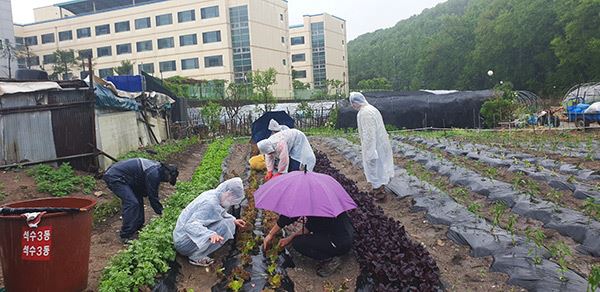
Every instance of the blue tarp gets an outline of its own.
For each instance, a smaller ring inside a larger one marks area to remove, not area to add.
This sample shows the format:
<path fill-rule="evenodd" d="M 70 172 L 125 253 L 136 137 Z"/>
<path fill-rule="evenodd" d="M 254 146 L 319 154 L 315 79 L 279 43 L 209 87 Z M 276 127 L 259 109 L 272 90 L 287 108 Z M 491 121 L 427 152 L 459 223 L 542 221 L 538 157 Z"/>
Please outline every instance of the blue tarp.
<path fill-rule="evenodd" d="M 143 77 L 139 75 L 133 76 L 110 76 L 105 79 L 113 83 L 117 89 L 129 92 L 141 92 L 145 91 L 144 88 L 144 84 Z"/>
<path fill-rule="evenodd" d="M 275 111 L 271 112 L 268 112 L 253 122 L 252 127 L 252 140 L 255 144 L 262 140 L 266 139 L 271 136 L 271 131 L 268 129 L 270 120 L 273 119 L 277 121 L 281 125 L 285 125 L 290 128 L 294 128 L 295 121 L 284 111 Z"/>
<path fill-rule="evenodd" d="M 135 100 L 124 98 L 119 97 L 114 94 L 111 90 L 100 85 L 95 84 L 96 106 L 100 108 L 107 108 L 124 110 L 129 111 L 139 111 L 139 106 Z"/>

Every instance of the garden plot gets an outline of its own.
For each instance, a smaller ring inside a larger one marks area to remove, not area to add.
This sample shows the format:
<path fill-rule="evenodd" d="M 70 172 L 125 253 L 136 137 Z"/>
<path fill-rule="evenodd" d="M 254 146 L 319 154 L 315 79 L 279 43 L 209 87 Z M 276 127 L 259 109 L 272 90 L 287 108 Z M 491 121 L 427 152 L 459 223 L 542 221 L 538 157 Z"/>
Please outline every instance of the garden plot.
<path fill-rule="evenodd" d="M 473 164 L 469 161 L 477 161 L 483 164 L 480 168 L 485 172 L 496 177 L 502 173 L 494 168 L 505 167 L 513 175 L 504 175 L 503 179 L 513 181 L 513 186 L 534 196 L 543 196 L 558 204 L 564 204 L 572 208 L 580 209 L 589 216 L 597 220 L 600 218 L 600 182 L 593 184 L 589 182 L 590 178 L 598 175 L 590 175 L 591 171 L 585 171 L 580 175 L 584 179 L 579 179 L 573 175 L 568 176 L 549 169 L 539 164 L 538 159 L 534 158 L 523 160 L 504 154 L 500 155 L 487 149 L 483 150 L 474 145 L 468 143 L 460 144 L 455 142 L 443 141 L 438 142 L 417 137 L 397 137 L 395 138 L 422 148 L 426 146 L 434 152 L 446 153 L 453 161 L 462 159 L 452 159 L 454 157 L 465 157 L 470 159 L 464 164 Z M 523 175 L 535 180 L 524 179 Z"/>
<path fill-rule="evenodd" d="M 448 237 L 457 242 L 471 247 L 474 257 L 493 256 L 494 260 L 491 270 L 506 273 L 511 277 L 509 283 L 518 285 L 532 291 L 572 291 L 584 290 L 587 284 L 584 278 L 567 268 L 563 256 L 559 256 L 559 264 L 546 260 L 549 254 L 542 244 L 535 243 L 515 233 L 514 228 L 507 231 L 482 219 L 465 208 L 439 189 L 408 174 L 406 170 L 397 168 L 396 175 L 389 187 L 401 197 L 412 197 L 415 201 L 415 209 L 420 210 L 425 210 L 430 221 L 435 224 L 441 224 L 450 226 Z M 328 139 L 327 143 L 342 152 L 345 157 L 356 165 L 360 165 L 361 160 L 358 147 L 342 139 Z"/>
<path fill-rule="evenodd" d="M 583 273 L 589 273 L 590 265 L 598 262 L 597 258 L 590 258 L 585 255 L 598 256 L 598 240 L 600 223 L 576 211 L 561 207 L 548 201 L 532 198 L 517 191 L 509 184 L 489 178 L 485 178 L 473 171 L 455 165 L 426 151 L 421 151 L 412 146 L 397 142 L 393 143 L 402 155 L 423 165 L 427 170 L 439 173 L 442 177 L 446 177 L 451 185 L 461 186 L 470 191 L 484 197 L 486 201 L 501 201 L 516 214 L 524 218 L 536 220 L 542 223 L 545 229 L 552 229 L 580 244 L 576 248 L 579 253 L 572 254 L 577 259 L 577 263 L 586 262 L 584 266 L 578 269 Z M 570 242 L 564 238 L 553 236 L 557 240 L 556 244 L 563 245 Z"/>
<path fill-rule="evenodd" d="M 558 160 L 550 159 L 544 156 L 525 153 L 513 150 L 509 150 L 502 147 L 497 147 L 485 145 L 454 141 L 449 139 L 439 138 L 435 140 L 416 137 L 407 137 L 408 141 L 426 144 L 429 146 L 450 151 L 453 155 L 465 155 L 476 160 L 481 155 L 482 161 L 493 166 L 509 166 L 512 164 L 521 164 L 527 167 L 536 166 L 536 171 L 541 167 L 549 170 L 553 170 L 558 173 L 567 176 L 569 181 L 574 181 L 588 182 L 589 184 L 600 183 L 600 172 L 596 169 L 586 169 L 576 165 L 562 162 Z M 497 158 L 504 161 L 496 160 Z M 511 160 L 510 162 L 505 160 Z"/>

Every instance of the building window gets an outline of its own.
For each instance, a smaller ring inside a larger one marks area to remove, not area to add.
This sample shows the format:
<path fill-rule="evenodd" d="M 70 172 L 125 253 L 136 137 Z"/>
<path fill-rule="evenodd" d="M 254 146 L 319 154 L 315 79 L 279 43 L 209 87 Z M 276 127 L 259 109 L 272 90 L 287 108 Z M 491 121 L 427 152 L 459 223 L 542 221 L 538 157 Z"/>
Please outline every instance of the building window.
<path fill-rule="evenodd" d="M 104 25 L 95 26 L 95 30 L 96 36 L 98 36 L 110 34 L 110 25 L 106 24 Z"/>
<path fill-rule="evenodd" d="M 149 63 L 147 64 L 142 64 L 138 65 L 138 72 L 144 72 L 152 74 L 155 72 L 154 69 L 154 63 Z"/>
<path fill-rule="evenodd" d="M 157 40 L 157 46 L 160 51 L 160 49 L 173 48 L 174 46 L 174 38 L 172 37 L 168 37 L 166 38 L 162 38 Z"/>
<path fill-rule="evenodd" d="M 72 31 L 68 30 L 70 31 L 65 31 L 59 32 L 59 41 L 63 41 L 72 40 L 73 38 L 73 36 Z"/>
<path fill-rule="evenodd" d="M 116 46 L 117 54 L 118 55 L 127 54 L 131 54 L 132 52 L 132 47 L 130 43 L 126 43 L 128 44 L 120 44 Z"/>
<path fill-rule="evenodd" d="M 282 14 L 280 14 L 280 21 L 284 21 L 284 15 Z"/>
<path fill-rule="evenodd" d="M 282 62 L 284 66 L 287 66 L 287 60 L 286 59 L 282 59 Z"/>
<path fill-rule="evenodd" d="M 203 33 L 203 43 L 205 44 L 209 43 L 220 42 L 221 40 L 221 32 L 219 31 L 214 31 L 210 32 L 207 32 Z"/>
<path fill-rule="evenodd" d="M 169 25 L 173 23 L 172 14 L 162 14 L 164 15 L 160 15 L 156 16 L 156 26 L 158 26 Z"/>
<path fill-rule="evenodd" d="M 135 21 L 135 28 L 137 29 L 141 29 L 150 28 L 151 26 L 151 21 L 150 17 L 145 17 L 147 18 L 143 18 L 137 19 Z"/>
<path fill-rule="evenodd" d="M 196 19 L 195 14 L 195 10 L 190 10 L 186 11 L 178 12 L 178 22 L 181 23 L 193 21 L 197 20 Z"/>
<path fill-rule="evenodd" d="M 293 74 L 292 78 L 295 79 L 299 79 L 306 78 L 307 76 L 307 70 L 295 71 L 296 70 L 292 71 Z"/>
<path fill-rule="evenodd" d="M 292 37 L 291 40 L 291 45 L 298 45 L 305 44 L 305 40 L 304 36 L 299 36 L 301 37 Z"/>
<path fill-rule="evenodd" d="M 220 54 L 220 56 L 208 56 L 204 58 L 205 67 L 207 68 L 214 67 L 222 67 L 223 65 L 223 58 Z"/>
<path fill-rule="evenodd" d="M 327 85 L 325 84 L 326 78 L 326 68 L 325 45 L 325 38 L 324 25 L 323 21 L 318 23 L 311 23 L 312 54 L 314 86 L 317 88 L 323 88 Z"/>
<path fill-rule="evenodd" d="M 86 59 L 90 57 L 93 57 L 93 50 L 91 49 L 83 49 L 85 50 L 80 50 L 79 49 L 78 54 L 80 58 L 81 59 Z"/>
<path fill-rule="evenodd" d="M 32 36 L 30 37 L 25 37 L 24 40 L 26 45 L 30 46 L 34 45 L 38 45 L 38 40 L 37 36 Z"/>
<path fill-rule="evenodd" d="M 121 21 L 123 22 L 118 22 L 114 24 L 116 33 L 130 31 L 130 22 L 128 21 Z"/>
<path fill-rule="evenodd" d="M 219 17 L 219 7 L 217 6 L 213 6 L 211 7 L 201 8 L 201 18 L 204 19 L 214 18 Z"/>
<path fill-rule="evenodd" d="M 191 58 L 189 59 L 182 59 L 181 62 L 181 66 L 182 70 L 198 69 L 199 67 L 199 62 L 198 58 Z"/>
<path fill-rule="evenodd" d="M 303 54 L 293 54 L 292 57 L 292 62 L 301 62 L 306 61 L 306 54 L 302 53 Z"/>
<path fill-rule="evenodd" d="M 91 37 L 91 28 L 89 27 L 85 28 L 83 28 L 77 29 L 77 38 L 79 39 L 84 38 Z"/>
<path fill-rule="evenodd" d="M 281 43 L 285 44 L 285 37 L 282 36 L 281 39 Z"/>
<path fill-rule="evenodd" d="M 345 43 L 344 39 L 343 41 L 342 39 L 342 45 L 346 44 Z"/>
<path fill-rule="evenodd" d="M 180 42 L 180 46 L 186 46 L 193 45 L 197 45 L 197 35 L 195 34 L 192 34 L 188 35 L 183 35 L 179 37 Z"/>
<path fill-rule="evenodd" d="M 97 48 L 97 57 L 101 57 L 110 56 L 112 55 L 112 50 L 111 46 L 104 46 L 106 47 L 101 47 Z"/>
<path fill-rule="evenodd" d="M 43 55 L 43 63 L 46 64 L 54 64 L 56 62 L 56 58 L 54 54 Z"/>
<path fill-rule="evenodd" d="M 19 45 L 24 45 L 24 38 L 22 37 L 15 37 L 15 43 Z"/>
<path fill-rule="evenodd" d="M 341 28 L 344 29 L 344 24 L 341 24 Z"/>
<path fill-rule="evenodd" d="M 110 76 L 114 76 L 114 69 L 112 68 L 108 68 L 104 69 L 99 69 L 99 77 L 104 79 Z"/>
<path fill-rule="evenodd" d="M 40 64 L 40 60 L 38 56 L 29 56 L 31 57 L 27 57 L 28 63 L 29 61 L 29 66 L 39 66 Z"/>
<path fill-rule="evenodd" d="M 234 81 L 238 83 L 244 83 L 248 82 L 247 77 L 247 73 L 252 71 L 252 66 L 249 31 L 248 16 L 248 6 L 239 6 L 237 7 L 232 7 L 229 9 L 232 44 L 233 56 L 233 61 Z M 205 66 L 207 64 L 205 59 Z"/>
<path fill-rule="evenodd" d="M 55 37 L 53 33 L 48 33 L 50 34 L 44 34 L 41 36 L 42 42 L 42 44 L 53 43 L 55 42 Z"/>
<path fill-rule="evenodd" d="M 148 40 L 149 41 L 140 41 L 136 43 L 136 51 L 139 52 L 153 51 L 152 41 Z"/>
<path fill-rule="evenodd" d="M 176 71 L 176 61 L 165 61 L 163 62 L 159 62 L 159 68 L 160 72 L 167 72 Z"/>

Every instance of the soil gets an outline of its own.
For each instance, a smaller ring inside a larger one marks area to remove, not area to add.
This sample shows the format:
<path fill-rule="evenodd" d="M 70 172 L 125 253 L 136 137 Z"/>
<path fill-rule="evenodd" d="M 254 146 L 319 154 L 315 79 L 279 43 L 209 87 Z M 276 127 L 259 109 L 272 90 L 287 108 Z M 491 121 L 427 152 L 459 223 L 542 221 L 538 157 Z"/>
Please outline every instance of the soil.
<path fill-rule="evenodd" d="M 398 199 L 389 194 L 387 200 L 379 204 L 384 210 L 387 215 L 403 224 L 406 231 L 412 240 L 420 242 L 426 247 L 436 262 L 440 270 L 441 278 L 447 290 L 456 291 L 525 291 L 521 288 L 507 284 L 508 275 L 489 271 L 493 258 L 489 257 L 475 258 L 470 256 L 470 248 L 455 243 L 447 238 L 448 227 L 443 225 L 436 225 L 428 222 L 424 212 L 412 212 L 413 202 L 411 198 Z M 333 166 L 350 179 L 354 180 L 362 191 L 370 191 L 371 188 L 362 171 L 358 171 L 354 166 L 337 152 L 318 140 L 311 140 L 311 145 L 326 154 L 332 162 Z"/>
<path fill-rule="evenodd" d="M 177 255 L 177 262 L 181 265 L 180 274 L 177 279 L 177 283 L 179 291 L 187 291 L 187 289 L 192 289 L 195 291 L 211 291 L 211 289 L 219 280 L 216 270 L 223 259 L 227 255 L 229 245 L 226 245 L 211 256 L 215 260 L 215 264 L 207 268 L 197 267 L 190 264 L 185 256 Z M 233 144 L 233 149 L 227 160 L 227 169 L 224 169 L 224 179 L 229 179 L 235 177 L 240 177 L 245 180 L 246 174 L 246 167 L 248 164 L 250 149 L 250 144 Z"/>
<path fill-rule="evenodd" d="M 108 263 L 110 258 L 125 247 L 120 241 L 119 237 L 119 233 L 121 226 L 121 220 L 119 216 L 113 216 L 100 226 L 97 226 L 92 232 L 89 269 L 88 291 L 96 291 L 104 268 Z M 178 165 L 179 175 L 178 180 L 189 180 L 202 159 L 206 146 L 202 144 L 196 144 L 187 150 L 170 158 L 167 162 Z M 160 193 L 161 201 L 175 191 L 175 187 L 167 183 L 162 183 L 160 189 Z M 146 200 L 145 208 L 145 213 L 146 223 L 158 216 L 154 212 Z M 104 181 L 101 185 L 105 186 Z M 107 192 L 112 195 L 110 191 Z"/>

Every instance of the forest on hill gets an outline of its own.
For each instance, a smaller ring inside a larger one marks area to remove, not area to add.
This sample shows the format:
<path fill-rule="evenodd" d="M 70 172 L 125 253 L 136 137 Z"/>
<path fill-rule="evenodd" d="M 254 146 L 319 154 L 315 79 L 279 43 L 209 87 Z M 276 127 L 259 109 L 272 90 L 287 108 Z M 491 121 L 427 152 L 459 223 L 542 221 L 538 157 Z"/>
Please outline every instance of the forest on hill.
<path fill-rule="evenodd" d="M 533 91 L 543 97 L 562 95 L 569 88 L 578 83 L 600 81 L 600 0 L 449 0 L 408 19 L 399 22 L 393 27 L 365 34 L 348 43 L 350 86 L 355 89 L 361 80 L 383 77 L 388 79 L 395 90 L 443 89 L 473 90 L 491 88 L 501 81 L 512 82 L 516 89 Z M 490 69 L 495 73 L 491 78 L 487 73 Z"/>

